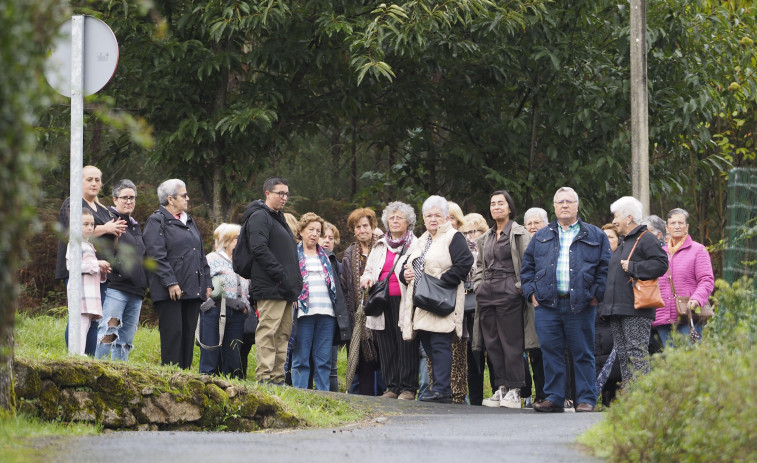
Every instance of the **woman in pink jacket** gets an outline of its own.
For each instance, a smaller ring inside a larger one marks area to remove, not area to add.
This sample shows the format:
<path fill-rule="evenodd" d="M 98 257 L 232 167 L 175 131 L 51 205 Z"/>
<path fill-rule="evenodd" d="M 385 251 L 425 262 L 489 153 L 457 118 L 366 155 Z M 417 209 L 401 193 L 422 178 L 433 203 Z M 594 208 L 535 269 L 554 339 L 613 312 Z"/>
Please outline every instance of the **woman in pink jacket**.
<path fill-rule="evenodd" d="M 667 216 L 666 228 L 668 233 L 667 243 L 663 247 L 668 256 L 669 264 L 668 272 L 664 276 L 659 278 L 660 288 L 665 306 L 657 309 L 656 316 L 653 326 L 657 331 L 663 346 L 669 345 L 671 331 L 675 326 L 679 333 L 688 337 L 690 329 L 689 323 L 678 323 L 678 316 L 670 279 L 672 280 L 676 295 L 690 297 L 688 304 L 693 313 L 706 304 L 714 288 L 714 278 L 710 256 L 706 248 L 701 244 L 692 240 L 688 234 L 689 224 L 689 214 L 683 209 L 677 208 L 671 210 Z M 697 323 L 695 328 L 701 335 L 702 327 L 701 323 Z"/>

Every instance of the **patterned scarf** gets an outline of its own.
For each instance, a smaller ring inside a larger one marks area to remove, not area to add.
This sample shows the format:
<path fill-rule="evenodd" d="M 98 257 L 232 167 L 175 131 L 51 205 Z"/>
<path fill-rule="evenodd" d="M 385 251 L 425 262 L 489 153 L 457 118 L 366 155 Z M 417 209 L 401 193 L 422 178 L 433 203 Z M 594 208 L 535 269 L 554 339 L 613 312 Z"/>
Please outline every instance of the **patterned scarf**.
<path fill-rule="evenodd" d="M 675 245 L 673 245 L 671 236 L 668 238 L 668 242 L 667 243 L 668 247 L 668 251 L 671 256 L 680 249 L 686 240 L 688 236 L 688 234 L 687 234 Z"/>
<path fill-rule="evenodd" d="M 414 283 L 414 292 L 416 288 L 417 290 L 417 285 L 420 278 L 424 273 L 425 265 L 425 255 L 429 249 L 432 242 L 432 236 L 429 234 L 428 240 L 421 255 L 413 261 L 413 264 L 412 264 L 415 276 L 413 283 Z"/>
<path fill-rule="evenodd" d="M 387 232 L 384 236 L 386 242 L 388 246 L 392 251 L 392 252 L 396 253 L 398 252 L 394 250 L 399 250 L 399 248 L 404 246 L 410 242 L 412 234 L 412 230 L 408 229 L 408 231 L 400 238 L 396 240 L 392 238 L 391 232 Z"/>
<path fill-rule="evenodd" d="M 308 275 L 307 268 L 306 259 L 302 242 L 300 242 L 297 246 L 300 271 L 303 279 L 303 288 L 299 298 L 298 308 L 305 314 L 308 312 L 309 290 L 307 275 Z M 332 277 L 332 269 L 328 257 L 321 246 L 316 243 L 316 251 L 322 265 L 326 284 L 332 304 L 336 305 L 336 288 L 334 280 Z"/>

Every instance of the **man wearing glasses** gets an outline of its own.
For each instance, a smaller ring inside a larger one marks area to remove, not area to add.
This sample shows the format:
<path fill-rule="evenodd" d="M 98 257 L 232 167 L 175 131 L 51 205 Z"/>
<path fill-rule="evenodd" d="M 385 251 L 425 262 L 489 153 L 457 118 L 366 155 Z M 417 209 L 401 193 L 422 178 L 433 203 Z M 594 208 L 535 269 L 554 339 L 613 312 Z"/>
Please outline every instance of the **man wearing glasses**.
<path fill-rule="evenodd" d="M 295 238 L 287 224 L 283 212 L 289 196 L 289 189 L 287 179 L 273 177 L 266 180 L 264 184 L 265 200 L 256 200 L 249 205 L 243 216 L 248 238 L 248 244 L 252 257 L 251 284 L 251 296 L 257 303 L 259 319 L 255 337 L 257 356 L 256 380 L 283 386 L 285 378 L 284 364 L 286 359 L 287 346 L 292 326 L 292 303 L 297 300 L 302 290 L 303 281 L 300 273 Z M 246 243 L 239 243 L 240 247 Z"/>
<path fill-rule="evenodd" d="M 535 310 L 535 325 L 541 347 L 544 368 L 546 400 L 533 405 L 537 412 L 564 412 L 566 372 L 564 352 L 565 346 L 572 353 L 576 384 L 577 412 L 593 412 L 597 397 L 594 355 L 594 334 L 596 306 L 604 295 L 608 266 L 611 255 L 609 242 L 606 236 L 598 227 L 585 223 L 578 218 L 579 197 L 571 187 L 558 188 L 554 198 L 555 221 L 535 233 L 524 254 L 521 272 L 522 290 L 524 297 L 532 302 Z"/>

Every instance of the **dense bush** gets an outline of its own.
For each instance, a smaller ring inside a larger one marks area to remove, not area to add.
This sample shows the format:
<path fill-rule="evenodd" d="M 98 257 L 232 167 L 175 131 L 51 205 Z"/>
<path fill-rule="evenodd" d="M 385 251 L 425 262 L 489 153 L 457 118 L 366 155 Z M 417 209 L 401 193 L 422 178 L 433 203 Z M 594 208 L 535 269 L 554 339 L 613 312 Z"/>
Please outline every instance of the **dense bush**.
<path fill-rule="evenodd" d="M 670 349 L 653 359 L 653 368 L 650 374 L 640 378 L 620 395 L 601 422 L 582 436 L 580 441 L 594 448 L 597 455 L 619 462 L 634 461 L 757 461 L 757 443 L 751 434 L 757 426 L 757 348 L 755 341 L 757 306 L 750 281 L 742 280 L 731 286 L 719 279 L 716 294 L 718 305 L 717 317 L 706 327 L 702 341 L 693 347 Z"/>

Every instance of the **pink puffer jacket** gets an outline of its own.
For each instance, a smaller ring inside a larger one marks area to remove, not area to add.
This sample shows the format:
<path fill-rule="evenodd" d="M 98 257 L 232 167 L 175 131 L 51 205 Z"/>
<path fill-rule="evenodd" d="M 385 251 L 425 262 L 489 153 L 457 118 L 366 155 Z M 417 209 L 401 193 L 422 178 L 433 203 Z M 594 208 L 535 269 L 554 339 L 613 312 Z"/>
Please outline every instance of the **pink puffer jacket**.
<path fill-rule="evenodd" d="M 701 244 L 692 240 L 691 236 L 687 236 L 681 248 L 671 256 L 668 252 L 669 266 L 668 273 L 659 278 L 660 288 L 665 307 L 657 309 L 653 327 L 677 322 L 676 308 L 668 276 L 672 275 L 677 296 L 688 296 L 698 301 L 701 307 L 707 302 L 714 288 L 714 276 L 710 256 L 705 247 Z M 668 248 L 667 245 L 663 247 L 667 254 Z"/>

